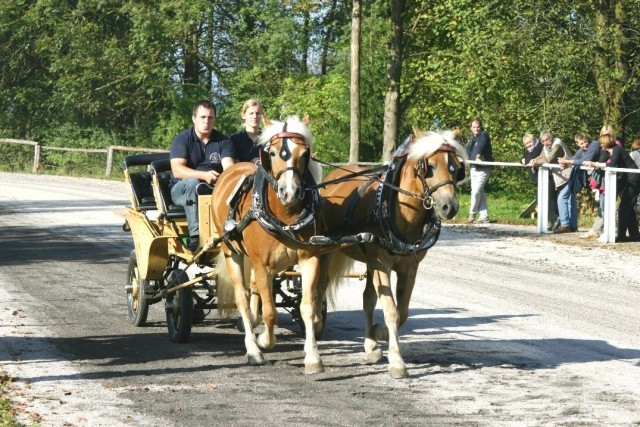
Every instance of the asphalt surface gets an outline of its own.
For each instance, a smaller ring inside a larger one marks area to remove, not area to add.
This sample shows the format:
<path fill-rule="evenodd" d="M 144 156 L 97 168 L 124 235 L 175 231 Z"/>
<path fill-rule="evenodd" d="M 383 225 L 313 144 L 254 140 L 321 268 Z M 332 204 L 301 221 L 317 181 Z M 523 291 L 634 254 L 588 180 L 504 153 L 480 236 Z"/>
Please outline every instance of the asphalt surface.
<path fill-rule="evenodd" d="M 640 425 L 640 339 L 638 257 L 635 244 L 607 245 L 583 241 L 575 236 L 538 236 L 533 227 L 481 226 L 445 226 L 440 240 L 422 264 L 412 302 L 411 317 L 401 330 L 401 343 L 411 378 L 396 381 L 388 377 L 386 364 L 366 365 L 362 349 L 361 281 L 353 280 L 338 293 L 335 307 L 331 307 L 320 351 L 326 370 L 322 375 L 303 375 L 303 338 L 287 313 L 282 313 L 277 331 L 278 343 L 263 367 L 247 366 L 243 338 L 232 323 L 209 318 L 194 328 L 190 342 L 176 345 L 168 340 L 163 303 L 152 305 L 148 326 L 139 329 L 128 324 L 124 288 L 132 237 L 121 229 L 122 221 L 111 212 L 127 204 L 125 184 L 98 180 L 0 173 L 0 368 L 14 378 L 12 395 L 25 421 L 55 426 L 170 425 L 294 425 L 299 426 L 450 425 Z"/>

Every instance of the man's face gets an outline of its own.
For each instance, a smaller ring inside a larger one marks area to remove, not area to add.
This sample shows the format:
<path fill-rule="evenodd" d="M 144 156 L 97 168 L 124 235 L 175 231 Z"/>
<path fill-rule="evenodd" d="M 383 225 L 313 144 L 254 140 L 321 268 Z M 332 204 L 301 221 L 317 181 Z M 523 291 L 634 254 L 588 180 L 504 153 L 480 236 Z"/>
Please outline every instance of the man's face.
<path fill-rule="evenodd" d="M 545 135 L 545 136 L 541 138 L 541 142 L 544 146 L 548 148 L 552 146 L 553 142 L 552 138 L 548 135 Z"/>
<path fill-rule="evenodd" d="M 215 123 L 216 119 L 214 111 L 210 109 L 200 106 L 197 110 L 196 115 L 192 116 L 192 119 L 196 133 L 199 135 L 203 135 L 208 136 L 213 130 Z"/>
<path fill-rule="evenodd" d="M 579 139 L 575 139 L 575 142 L 577 146 L 581 149 L 585 151 L 587 150 L 589 145 L 589 141 L 586 139 L 583 140 Z"/>
<path fill-rule="evenodd" d="M 474 136 L 477 136 L 481 131 L 481 127 L 479 123 L 477 122 L 473 122 L 471 126 L 471 130 Z"/>

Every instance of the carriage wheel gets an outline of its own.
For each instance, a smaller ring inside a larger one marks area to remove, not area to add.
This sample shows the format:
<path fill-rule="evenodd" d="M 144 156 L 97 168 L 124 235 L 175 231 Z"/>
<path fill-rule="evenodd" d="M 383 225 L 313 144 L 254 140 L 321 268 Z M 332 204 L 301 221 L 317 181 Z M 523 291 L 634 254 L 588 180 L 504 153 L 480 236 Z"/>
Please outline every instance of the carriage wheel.
<path fill-rule="evenodd" d="M 170 340 L 177 343 L 184 343 L 188 341 L 190 336 L 193 319 L 193 299 L 192 288 L 188 287 L 179 290 L 167 298 L 165 305 L 166 315 Z M 188 276 L 183 271 L 179 270 L 171 274 L 169 281 L 174 284 L 183 283 L 189 280 Z M 171 280 L 178 275 L 176 280 Z"/>
<path fill-rule="evenodd" d="M 130 254 L 128 268 L 128 275 L 127 284 L 125 288 L 127 300 L 128 316 L 129 321 L 132 325 L 137 327 L 145 325 L 147 319 L 149 307 L 149 303 L 145 296 L 145 287 L 150 281 L 141 279 L 140 280 L 136 254 L 134 249 Z"/>

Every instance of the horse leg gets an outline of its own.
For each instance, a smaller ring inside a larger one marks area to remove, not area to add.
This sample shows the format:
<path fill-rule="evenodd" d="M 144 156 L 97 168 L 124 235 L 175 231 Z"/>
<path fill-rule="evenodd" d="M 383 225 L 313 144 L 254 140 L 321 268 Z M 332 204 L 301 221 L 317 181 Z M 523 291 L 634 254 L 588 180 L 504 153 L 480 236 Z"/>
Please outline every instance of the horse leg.
<path fill-rule="evenodd" d="M 382 305 L 386 328 L 386 334 L 382 331 L 376 333 L 376 338 L 381 338 L 381 335 L 388 335 L 389 350 L 388 348 L 389 373 L 392 378 L 404 378 L 408 377 L 408 373 L 400 351 L 398 333 L 399 318 L 397 308 L 394 300 L 390 282 L 390 271 L 374 270 L 373 282 Z"/>
<path fill-rule="evenodd" d="M 253 333 L 251 320 L 249 310 L 249 306 L 244 284 L 244 277 L 242 269 L 242 262 L 241 255 L 232 255 L 225 258 L 227 268 L 227 272 L 234 285 L 234 290 L 236 306 L 241 316 L 244 327 L 245 335 L 245 345 L 247 352 L 248 363 L 251 365 L 261 365 L 265 363 L 264 358 Z"/>
<path fill-rule="evenodd" d="M 405 323 L 408 318 L 409 310 L 409 305 L 415 283 L 415 279 L 417 274 L 417 264 L 416 264 L 408 269 L 398 269 L 402 271 L 396 271 L 397 275 L 396 292 L 398 316 L 399 318 L 398 327 L 401 327 Z"/>
<path fill-rule="evenodd" d="M 315 333 L 315 325 L 322 321 L 321 317 L 316 311 L 318 292 L 317 286 L 318 282 L 318 274 L 320 262 L 318 257 L 312 257 L 300 262 L 300 268 L 302 283 L 302 299 L 300 305 L 300 312 L 305 328 L 305 344 L 304 348 L 305 354 L 305 374 L 312 374 L 324 372 L 324 368 L 319 353 Z"/>
<path fill-rule="evenodd" d="M 272 291 L 273 281 L 274 274 L 268 271 L 264 265 L 258 263 L 254 263 L 255 284 L 259 294 L 259 300 L 261 301 L 262 315 L 262 319 L 264 326 L 264 331 L 258 337 L 257 341 L 260 348 L 267 350 L 273 348 L 276 342 L 275 333 L 275 326 L 278 316 Z"/>
<path fill-rule="evenodd" d="M 258 292 L 256 284 L 255 277 L 254 269 L 252 267 L 250 274 L 250 308 L 251 324 L 254 329 L 261 321 L 260 316 L 260 296 Z"/>
<path fill-rule="evenodd" d="M 367 362 L 372 363 L 378 363 L 383 357 L 382 350 L 378 344 L 378 340 L 376 336 L 377 325 L 374 325 L 374 312 L 378 298 L 373 284 L 372 269 L 369 269 L 367 275 L 365 289 L 363 293 L 363 307 L 365 322 L 365 339 L 364 348 Z"/>

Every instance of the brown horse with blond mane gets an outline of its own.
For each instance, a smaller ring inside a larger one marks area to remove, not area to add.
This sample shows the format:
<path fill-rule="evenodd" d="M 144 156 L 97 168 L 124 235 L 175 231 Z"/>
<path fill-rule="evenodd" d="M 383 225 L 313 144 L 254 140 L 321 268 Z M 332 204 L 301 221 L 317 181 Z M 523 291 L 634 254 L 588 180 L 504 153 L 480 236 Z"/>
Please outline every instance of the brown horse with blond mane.
<path fill-rule="evenodd" d="M 260 163 L 237 163 L 226 169 L 217 182 L 212 197 L 212 213 L 215 226 L 224 243 L 216 265 L 218 285 L 219 308 L 235 299 L 235 305 L 241 316 L 245 334 L 245 342 L 249 365 L 259 365 L 265 363 L 262 349 L 272 349 L 276 342 L 274 330 L 278 315 L 273 297 L 273 279 L 280 272 L 298 263 L 302 279 L 302 299 L 300 311 L 305 327 L 305 373 L 323 372 L 323 367 L 318 351 L 315 332 L 323 324 L 314 310 L 319 263 L 319 248 L 307 244 L 307 240 L 316 233 L 316 216 L 319 203 L 318 191 L 315 183 L 319 178 L 319 168 L 315 162 L 310 162 L 312 135 L 307 124 L 309 119 L 292 116 L 283 122 L 265 120 L 265 127 L 258 141 L 261 148 Z M 252 331 L 259 321 L 259 307 L 265 328 L 257 338 Z M 246 272 L 253 268 L 251 279 Z M 251 292 L 251 304 L 248 296 Z"/>
<path fill-rule="evenodd" d="M 331 266 L 333 271 L 323 268 L 320 279 L 320 287 L 332 289 L 355 259 L 367 265 L 366 286 L 363 295 L 363 307 L 365 315 L 365 351 L 368 362 L 379 362 L 383 357 L 379 341 L 388 341 L 389 374 L 395 378 L 406 378 L 408 374 L 399 346 L 398 329 L 407 320 L 409 305 L 419 264 L 438 239 L 441 226 L 440 218 L 451 219 L 456 215 L 459 205 L 456 195 L 456 185 L 464 179 L 464 163 L 468 156 L 452 131 L 424 133 L 416 130 L 417 139 L 410 138 L 397 150 L 393 160 L 383 170 L 368 170 L 355 166 L 337 169 L 326 177 L 321 194 L 324 203 L 321 218 L 329 234 L 369 232 L 375 236 L 371 243 L 355 245 L 321 256 L 322 266 Z M 374 324 L 374 310 L 378 299 L 384 312 L 385 325 Z M 396 305 L 391 284 L 391 271 L 396 271 Z"/>

